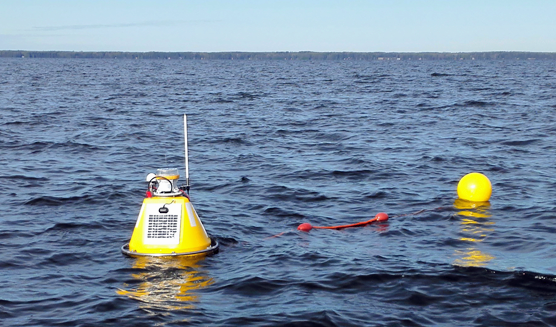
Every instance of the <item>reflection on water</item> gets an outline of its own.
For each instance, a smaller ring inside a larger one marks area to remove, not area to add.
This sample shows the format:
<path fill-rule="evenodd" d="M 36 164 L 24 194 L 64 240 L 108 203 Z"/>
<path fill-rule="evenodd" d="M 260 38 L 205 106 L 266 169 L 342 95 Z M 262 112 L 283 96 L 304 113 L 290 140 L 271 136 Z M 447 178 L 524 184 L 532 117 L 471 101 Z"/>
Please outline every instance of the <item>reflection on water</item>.
<path fill-rule="evenodd" d="M 204 272 L 200 271 L 199 261 L 203 260 L 204 256 L 188 257 L 151 257 L 145 256 L 136 258 L 133 267 L 138 272 L 131 275 L 137 282 L 129 283 L 125 283 L 122 289 L 116 290 L 117 294 L 128 296 L 130 298 L 140 301 L 140 307 L 147 309 L 164 309 L 169 310 L 188 309 L 195 308 L 194 304 L 200 300 L 196 290 L 207 287 L 214 283 L 213 279 Z"/>
<path fill-rule="evenodd" d="M 495 257 L 478 249 L 476 244 L 483 241 L 490 233 L 494 231 L 494 222 L 488 220 L 491 216 L 489 211 L 490 207 L 490 202 L 471 202 L 459 199 L 455 200 L 454 207 L 459 210 L 456 215 L 462 216 L 461 223 L 461 231 L 463 235 L 460 239 L 462 241 L 470 242 L 470 246 L 463 250 L 456 250 L 455 255 L 459 258 L 454 261 L 455 265 L 471 267 L 482 267 L 495 258 Z"/>

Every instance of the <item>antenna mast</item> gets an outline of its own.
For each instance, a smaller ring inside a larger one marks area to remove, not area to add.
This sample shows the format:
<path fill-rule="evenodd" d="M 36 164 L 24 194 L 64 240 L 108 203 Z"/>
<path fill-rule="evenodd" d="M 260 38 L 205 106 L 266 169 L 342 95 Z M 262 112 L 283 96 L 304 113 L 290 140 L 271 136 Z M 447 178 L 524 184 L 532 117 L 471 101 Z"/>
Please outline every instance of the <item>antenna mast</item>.
<path fill-rule="evenodd" d="M 189 173 L 188 152 L 188 142 L 187 121 L 187 117 L 185 113 L 183 117 L 184 121 L 184 137 L 185 157 L 185 172 L 186 190 L 188 194 L 189 192 L 190 186 Z"/>

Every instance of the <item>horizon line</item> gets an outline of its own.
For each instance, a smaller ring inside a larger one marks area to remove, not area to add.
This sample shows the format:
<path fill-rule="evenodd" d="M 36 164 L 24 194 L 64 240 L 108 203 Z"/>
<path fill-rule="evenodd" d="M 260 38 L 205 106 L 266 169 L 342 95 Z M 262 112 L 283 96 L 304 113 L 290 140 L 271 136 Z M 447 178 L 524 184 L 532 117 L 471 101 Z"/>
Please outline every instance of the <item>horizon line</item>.
<path fill-rule="evenodd" d="M 534 51 L 512 50 L 497 50 L 475 51 L 319 51 L 305 50 L 293 51 L 287 50 L 265 51 L 252 51 L 234 50 L 228 51 L 224 50 L 220 51 L 168 51 L 156 50 L 140 51 L 118 50 L 25 50 L 21 49 L 17 50 L 2 50 L 0 52 L 62 52 L 85 53 L 107 53 L 111 52 L 122 53 L 313 53 L 317 54 L 321 53 L 349 53 L 360 54 L 383 53 L 401 53 L 405 54 L 428 53 L 459 54 L 486 53 L 528 53 L 551 54 L 556 54 L 556 51 Z"/>

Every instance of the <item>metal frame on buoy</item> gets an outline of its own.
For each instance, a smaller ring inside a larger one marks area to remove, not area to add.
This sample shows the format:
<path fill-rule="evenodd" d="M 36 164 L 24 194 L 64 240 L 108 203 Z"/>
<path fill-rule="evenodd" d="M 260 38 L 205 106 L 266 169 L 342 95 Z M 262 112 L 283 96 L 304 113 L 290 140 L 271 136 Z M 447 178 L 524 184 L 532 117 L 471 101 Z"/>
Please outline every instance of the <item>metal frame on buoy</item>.
<path fill-rule="evenodd" d="M 139 256 L 152 256 L 156 257 L 175 256 L 188 256 L 207 255 L 214 254 L 218 252 L 219 247 L 219 243 L 213 238 L 211 238 L 211 245 L 205 249 L 197 251 L 188 252 L 180 253 L 159 254 L 153 253 L 140 253 L 129 250 L 129 243 L 124 244 L 121 248 L 122 253 L 128 256 L 134 257 Z"/>
<path fill-rule="evenodd" d="M 219 244 L 216 239 L 210 237 L 207 233 L 189 198 L 190 183 L 189 178 L 187 117 L 184 113 L 185 173 L 186 186 L 177 187 L 179 176 L 177 168 L 168 168 L 158 169 L 157 174 L 150 173 L 147 177 L 148 187 L 130 242 L 121 247 L 121 252 L 126 255 L 134 257 L 139 256 L 201 256 L 218 253 Z"/>

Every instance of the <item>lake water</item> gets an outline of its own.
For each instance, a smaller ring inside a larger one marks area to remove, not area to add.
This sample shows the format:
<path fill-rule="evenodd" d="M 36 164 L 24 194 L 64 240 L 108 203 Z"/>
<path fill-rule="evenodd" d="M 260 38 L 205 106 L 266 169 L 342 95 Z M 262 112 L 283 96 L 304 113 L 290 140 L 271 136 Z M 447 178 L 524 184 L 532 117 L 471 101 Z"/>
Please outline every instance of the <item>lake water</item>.
<path fill-rule="evenodd" d="M 537 326 L 556 326 L 556 61 L 243 61 L 16 59 L 0 58 L 0 159 L 3 188 L 0 204 L 0 318 L 4 326 Z M 188 114 L 191 187 L 192 200 L 209 234 L 221 242 L 220 253 L 201 260 L 125 257 L 119 248 L 129 241 L 146 188 L 145 175 L 162 167 L 184 168 L 182 114 Z M 493 192 L 489 205 L 473 206 L 457 200 L 456 187 L 461 176 L 474 171 L 483 173 L 492 181 Z M 300 223 L 328 226 L 367 221 L 380 211 L 390 214 L 389 222 L 348 229 L 296 231 Z"/>

